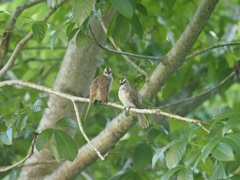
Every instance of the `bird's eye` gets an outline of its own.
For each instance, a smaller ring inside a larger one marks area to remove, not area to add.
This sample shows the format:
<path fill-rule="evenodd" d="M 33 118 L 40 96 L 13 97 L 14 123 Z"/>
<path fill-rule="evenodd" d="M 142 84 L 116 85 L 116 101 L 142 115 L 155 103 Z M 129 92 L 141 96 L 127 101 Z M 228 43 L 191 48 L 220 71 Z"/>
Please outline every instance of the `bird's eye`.
<path fill-rule="evenodd" d="M 105 74 L 111 74 L 111 69 L 107 67 L 105 70 Z"/>

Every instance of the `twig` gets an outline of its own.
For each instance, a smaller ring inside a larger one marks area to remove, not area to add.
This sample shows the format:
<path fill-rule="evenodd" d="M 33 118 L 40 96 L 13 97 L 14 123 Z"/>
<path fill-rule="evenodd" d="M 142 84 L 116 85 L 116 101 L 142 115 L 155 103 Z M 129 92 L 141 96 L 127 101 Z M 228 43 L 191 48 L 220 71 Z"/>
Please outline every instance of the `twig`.
<path fill-rule="evenodd" d="M 58 91 L 53 90 L 50 88 L 32 83 L 28 82 L 24 82 L 20 80 L 10 80 L 6 81 L 0 82 L 0 87 L 15 85 L 18 85 L 31 88 L 45 92 L 52 94 L 58 95 L 59 96 L 70 100 L 73 101 L 85 102 L 85 103 L 89 102 L 89 99 L 87 98 L 79 97 L 71 95 Z M 209 131 L 203 128 L 202 124 L 204 124 L 201 121 L 183 117 L 164 112 L 159 109 L 140 109 L 130 108 L 130 111 L 133 112 L 145 114 L 154 114 L 163 116 L 176 119 L 177 120 L 188 122 L 196 124 L 202 128 L 207 132 L 209 132 Z M 107 103 L 102 103 L 105 105 L 115 107 L 120 109 L 124 109 L 124 107 L 125 106 L 114 103 L 109 102 Z"/>
<path fill-rule="evenodd" d="M 35 5 L 44 1 L 45 0 L 34 0 L 36 1 L 28 2 L 26 3 L 17 7 L 11 16 L 5 31 L 3 34 L 4 34 L 3 39 L 1 44 L 0 59 L 0 63 L 5 56 L 8 50 L 8 47 L 9 43 L 13 30 L 15 24 L 17 19 L 22 12 L 28 8 L 29 8 Z"/>
<path fill-rule="evenodd" d="M 34 133 L 33 141 L 32 142 L 31 149 L 29 153 L 25 158 L 18 162 L 12 165 L 3 167 L 0 167 L 0 172 L 4 172 L 9 170 L 20 166 L 30 157 L 31 157 L 34 151 L 34 147 L 37 139 L 38 133 Z"/>
<path fill-rule="evenodd" d="M 0 71 L 0 78 L 11 68 L 14 63 L 19 52 L 24 45 L 33 37 L 33 33 L 31 32 L 26 35 L 26 36 L 22 38 L 16 46 L 16 47 L 11 55 L 10 59 L 7 62 L 4 66 Z M 43 21 L 47 21 L 50 17 L 57 9 L 59 7 L 65 2 L 68 0 L 62 0 L 56 7 L 56 8 L 49 10 L 49 11 L 45 17 L 44 16 Z"/>
<path fill-rule="evenodd" d="M 153 56 L 144 55 L 136 54 L 131 53 L 127 52 L 120 51 L 108 48 L 99 43 L 94 34 L 90 26 L 90 31 L 92 35 L 94 40 L 99 47 L 110 52 L 118 54 L 125 55 L 133 57 L 140 58 L 155 60 L 161 60 L 161 57 Z"/>
<path fill-rule="evenodd" d="M 128 56 L 124 54 L 122 54 L 122 56 L 127 62 L 128 63 L 140 73 L 144 75 L 146 78 L 148 75 L 148 73 L 146 72 L 138 66 L 131 60 L 130 60 Z M 115 49 L 119 52 L 123 52 L 115 43 L 112 37 L 108 37 L 109 40 Z M 107 34 L 107 30 L 105 26 L 103 21 L 101 19 L 100 21 L 101 27 L 102 27 L 105 33 L 106 34 Z M 91 31 L 91 28 L 90 29 Z"/>
<path fill-rule="evenodd" d="M 80 130 L 85 139 L 94 150 L 101 159 L 102 160 L 104 160 L 105 159 L 98 150 L 91 142 L 87 136 L 82 126 L 82 124 L 79 116 L 79 112 L 76 104 L 74 100 L 75 99 L 71 99 L 72 102 L 75 110 L 77 120 L 79 127 Z"/>
<path fill-rule="evenodd" d="M 199 51 L 189 55 L 185 58 L 185 61 L 189 60 L 190 59 L 191 59 L 196 56 L 204 53 L 213 49 L 214 49 L 227 46 L 240 45 L 240 42 L 233 42 L 229 43 L 225 43 L 213 45 L 203 49 Z"/>
<path fill-rule="evenodd" d="M 231 73 L 224 79 L 215 86 L 204 91 L 196 95 L 189 98 L 184 99 L 170 104 L 164 105 L 159 107 L 160 109 L 167 108 L 178 105 L 179 104 L 185 103 L 186 102 L 191 101 L 207 94 L 214 90 L 223 84 L 235 74 L 235 71 L 234 71 Z"/>

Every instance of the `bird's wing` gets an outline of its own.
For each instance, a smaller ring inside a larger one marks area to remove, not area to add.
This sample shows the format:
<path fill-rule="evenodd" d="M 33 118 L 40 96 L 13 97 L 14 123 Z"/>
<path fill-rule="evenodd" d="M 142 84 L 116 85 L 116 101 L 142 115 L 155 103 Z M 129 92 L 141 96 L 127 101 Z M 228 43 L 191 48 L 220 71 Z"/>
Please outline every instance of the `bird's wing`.
<path fill-rule="evenodd" d="M 128 97 L 133 104 L 136 104 L 134 105 L 138 108 L 143 108 L 143 105 L 141 103 L 141 97 L 139 93 L 135 90 L 132 88 L 130 88 L 127 94 Z"/>

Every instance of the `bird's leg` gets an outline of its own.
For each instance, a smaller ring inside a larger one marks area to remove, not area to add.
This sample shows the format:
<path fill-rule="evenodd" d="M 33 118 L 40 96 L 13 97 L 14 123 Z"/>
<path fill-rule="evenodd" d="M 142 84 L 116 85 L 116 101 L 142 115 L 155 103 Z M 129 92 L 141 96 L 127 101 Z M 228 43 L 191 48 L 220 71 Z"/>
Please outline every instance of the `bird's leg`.
<path fill-rule="evenodd" d="M 94 107 L 97 105 L 98 101 L 99 100 L 95 100 L 94 103 Z"/>
<path fill-rule="evenodd" d="M 132 108 L 131 106 L 125 106 L 124 109 L 125 111 L 129 111 L 131 107 Z"/>

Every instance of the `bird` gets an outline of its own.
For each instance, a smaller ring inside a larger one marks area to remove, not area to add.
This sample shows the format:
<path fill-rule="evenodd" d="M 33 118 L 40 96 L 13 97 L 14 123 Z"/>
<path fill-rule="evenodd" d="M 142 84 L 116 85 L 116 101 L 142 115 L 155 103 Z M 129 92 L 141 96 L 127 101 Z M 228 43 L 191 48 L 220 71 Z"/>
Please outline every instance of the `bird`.
<path fill-rule="evenodd" d="M 108 67 L 107 66 L 104 70 L 103 74 L 100 75 L 95 78 L 91 84 L 90 87 L 89 103 L 86 111 L 84 121 L 86 121 L 88 114 L 90 108 L 92 103 L 94 103 L 94 107 L 97 103 L 102 102 L 107 103 L 108 101 L 108 95 L 111 88 L 113 79 L 112 74 L 112 72 L 110 68 Z"/>
<path fill-rule="evenodd" d="M 118 96 L 120 100 L 125 107 L 124 109 L 128 108 L 128 109 L 132 107 L 135 108 L 143 109 L 144 107 L 142 104 L 142 99 L 140 94 L 134 89 L 130 86 L 129 81 L 125 78 L 121 78 L 120 82 L 120 86 L 118 92 Z M 142 128 L 148 128 L 149 126 L 148 122 L 145 117 L 144 114 L 137 114 L 138 119 L 139 123 L 140 124 Z"/>

